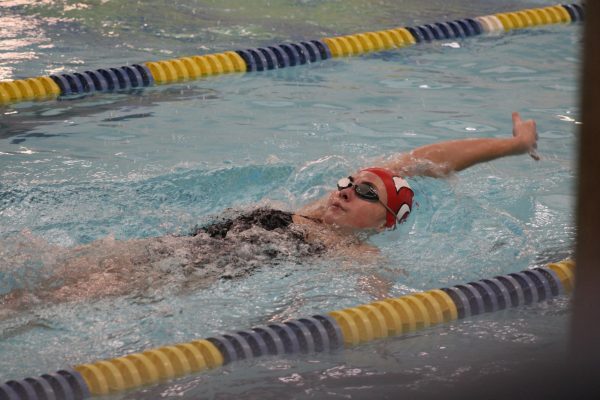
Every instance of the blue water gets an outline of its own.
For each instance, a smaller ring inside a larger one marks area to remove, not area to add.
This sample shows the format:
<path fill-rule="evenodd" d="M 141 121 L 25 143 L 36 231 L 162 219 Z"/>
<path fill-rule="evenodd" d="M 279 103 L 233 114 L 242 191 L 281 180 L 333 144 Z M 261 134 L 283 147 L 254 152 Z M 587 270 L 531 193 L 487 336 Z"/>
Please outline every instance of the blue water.
<path fill-rule="evenodd" d="M 33 376 L 60 368 L 260 324 L 324 312 L 373 301 L 381 293 L 367 284 L 375 273 L 390 282 L 389 297 L 517 271 L 572 255 L 574 236 L 575 149 L 578 117 L 577 79 L 581 30 L 580 25 L 546 27 L 460 41 L 444 41 L 358 57 L 339 59 L 278 71 L 228 75 L 154 88 L 134 93 L 98 94 L 85 98 L 0 106 L 0 296 L 18 288 L 28 294 L 32 307 L 0 319 L 0 380 Z M 265 268 L 245 278 L 182 291 L 178 276 L 151 281 L 151 289 L 122 296 L 55 304 L 35 304 L 36 283 L 49 276 L 71 247 L 109 238 L 128 240 L 171 234 L 184 234 L 229 208 L 246 209 L 257 203 L 295 210 L 329 192 L 337 179 L 377 158 L 440 140 L 474 137 L 508 137 L 511 133 L 510 113 L 515 109 L 538 122 L 540 163 L 521 155 L 481 165 L 445 180 L 413 179 L 418 206 L 408 222 L 395 231 L 382 233 L 370 239 L 390 262 L 373 267 L 320 259 Z M 545 303 L 439 326 L 408 337 L 383 340 L 330 355 L 266 358 L 240 363 L 115 398 L 156 398 L 160 395 L 221 398 L 292 394 L 296 397 L 362 396 L 381 379 L 394 381 L 393 390 L 424 394 L 428 388 L 510 369 L 517 363 L 508 353 L 535 360 L 550 349 L 563 352 L 569 313 L 568 297 Z M 244 26 L 242 5 L 232 1 L 230 15 L 217 23 L 194 26 L 192 20 L 146 29 L 130 14 L 119 20 L 81 10 L 60 10 L 60 3 L 50 2 L 41 10 L 28 1 L 0 4 L 4 26 L 0 62 L 2 80 L 49 74 L 63 68 L 80 70 L 299 39 L 372 30 L 552 4 L 541 1 L 494 2 L 475 11 L 462 2 L 402 4 L 407 11 L 392 17 L 393 2 L 382 2 L 384 12 L 367 12 L 351 1 L 332 24 L 314 12 L 322 2 L 273 2 L 272 14 L 294 11 L 287 28 L 276 18 L 249 16 Z M 183 1 L 174 12 L 190 9 L 227 16 L 227 6 Z M 144 23 L 159 24 L 161 9 L 149 11 Z M 352 8 L 365 16 L 352 29 L 347 19 L 357 18 Z"/>

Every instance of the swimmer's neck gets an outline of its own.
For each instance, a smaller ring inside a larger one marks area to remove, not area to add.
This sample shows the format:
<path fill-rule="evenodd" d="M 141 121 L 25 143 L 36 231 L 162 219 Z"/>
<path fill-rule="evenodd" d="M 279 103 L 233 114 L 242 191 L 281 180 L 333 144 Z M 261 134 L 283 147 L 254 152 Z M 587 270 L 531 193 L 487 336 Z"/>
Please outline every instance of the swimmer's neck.
<path fill-rule="evenodd" d="M 309 215 L 297 214 L 292 214 L 292 220 L 294 224 L 303 225 L 316 228 L 322 231 L 325 229 L 331 231 L 331 232 L 341 236 L 352 236 L 362 241 L 374 234 L 379 233 L 381 230 L 373 229 L 362 229 L 341 227 L 335 224 L 331 224 L 324 221 L 321 218 Z"/>

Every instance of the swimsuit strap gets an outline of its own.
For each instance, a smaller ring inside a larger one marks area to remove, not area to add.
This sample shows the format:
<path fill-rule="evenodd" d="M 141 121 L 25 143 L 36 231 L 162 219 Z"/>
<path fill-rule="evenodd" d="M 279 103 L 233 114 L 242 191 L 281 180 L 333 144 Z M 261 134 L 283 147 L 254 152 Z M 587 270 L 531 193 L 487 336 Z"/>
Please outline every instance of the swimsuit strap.
<path fill-rule="evenodd" d="M 323 222 L 324 221 L 320 218 L 313 217 L 300 214 L 293 214 L 312 221 L 317 223 L 322 224 Z"/>

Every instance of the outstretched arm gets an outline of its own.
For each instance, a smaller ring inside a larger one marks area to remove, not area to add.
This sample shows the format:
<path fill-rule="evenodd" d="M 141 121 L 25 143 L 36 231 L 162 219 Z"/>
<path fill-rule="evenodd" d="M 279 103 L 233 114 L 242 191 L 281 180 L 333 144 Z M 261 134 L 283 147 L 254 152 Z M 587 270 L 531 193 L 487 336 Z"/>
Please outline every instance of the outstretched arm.
<path fill-rule="evenodd" d="M 388 159 L 376 161 L 372 164 L 389 169 L 402 176 L 420 176 L 443 177 L 482 162 L 490 161 L 505 156 L 529 153 L 533 159 L 540 160 L 537 151 L 537 135 L 535 121 L 529 120 L 523 121 L 518 113 L 514 111 L 512 115 L 513 125 L 513 137 L 504 139 L 492 138 L 456 140 L 427 145 L 417 148 L 410 152 L 396 155 Z M 327 197 L 324 197 L 304 207 L 298 213 L 319 217 L 327 201 Z"/>
<path fill-rule="evenodd" d="M 409 153 L 399 155 L 385 162 L 383 166 L 401 174 L 405 176 L 415 176 L 419 175 L 437 177 L 442 177 L 454 172 L 460 171 L 476 164 L 507 156 L 520 154 L 529 153 L 533 159 L 540 160 L 537 151 L 537 138 L 536 125 L 534 120 L 523 121 L 518 112 L 514 112 L 512 116 L 513 126 L 513 137 L 504 139 L 492 138 L 470 139 L 447 141 L 424 146 L 415 149 Z"/>

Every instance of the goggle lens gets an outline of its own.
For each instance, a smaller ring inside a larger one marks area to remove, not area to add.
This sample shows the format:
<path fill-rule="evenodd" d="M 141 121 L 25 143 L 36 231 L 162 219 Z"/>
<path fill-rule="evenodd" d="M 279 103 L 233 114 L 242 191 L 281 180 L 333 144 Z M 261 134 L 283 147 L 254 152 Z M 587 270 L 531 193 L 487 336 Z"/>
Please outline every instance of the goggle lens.
<path fill-rule="evenodd" d="M 337 183 L 338 190 L 348 189 L 346 188 L 354 187 L 355 192 L 361 199 L 369 201 L 379 201 L 379 198 L 375 188 L 369 184 L 365 183 L 354 184 L 351 176 L 347 178 L 341 178 Z"/>

